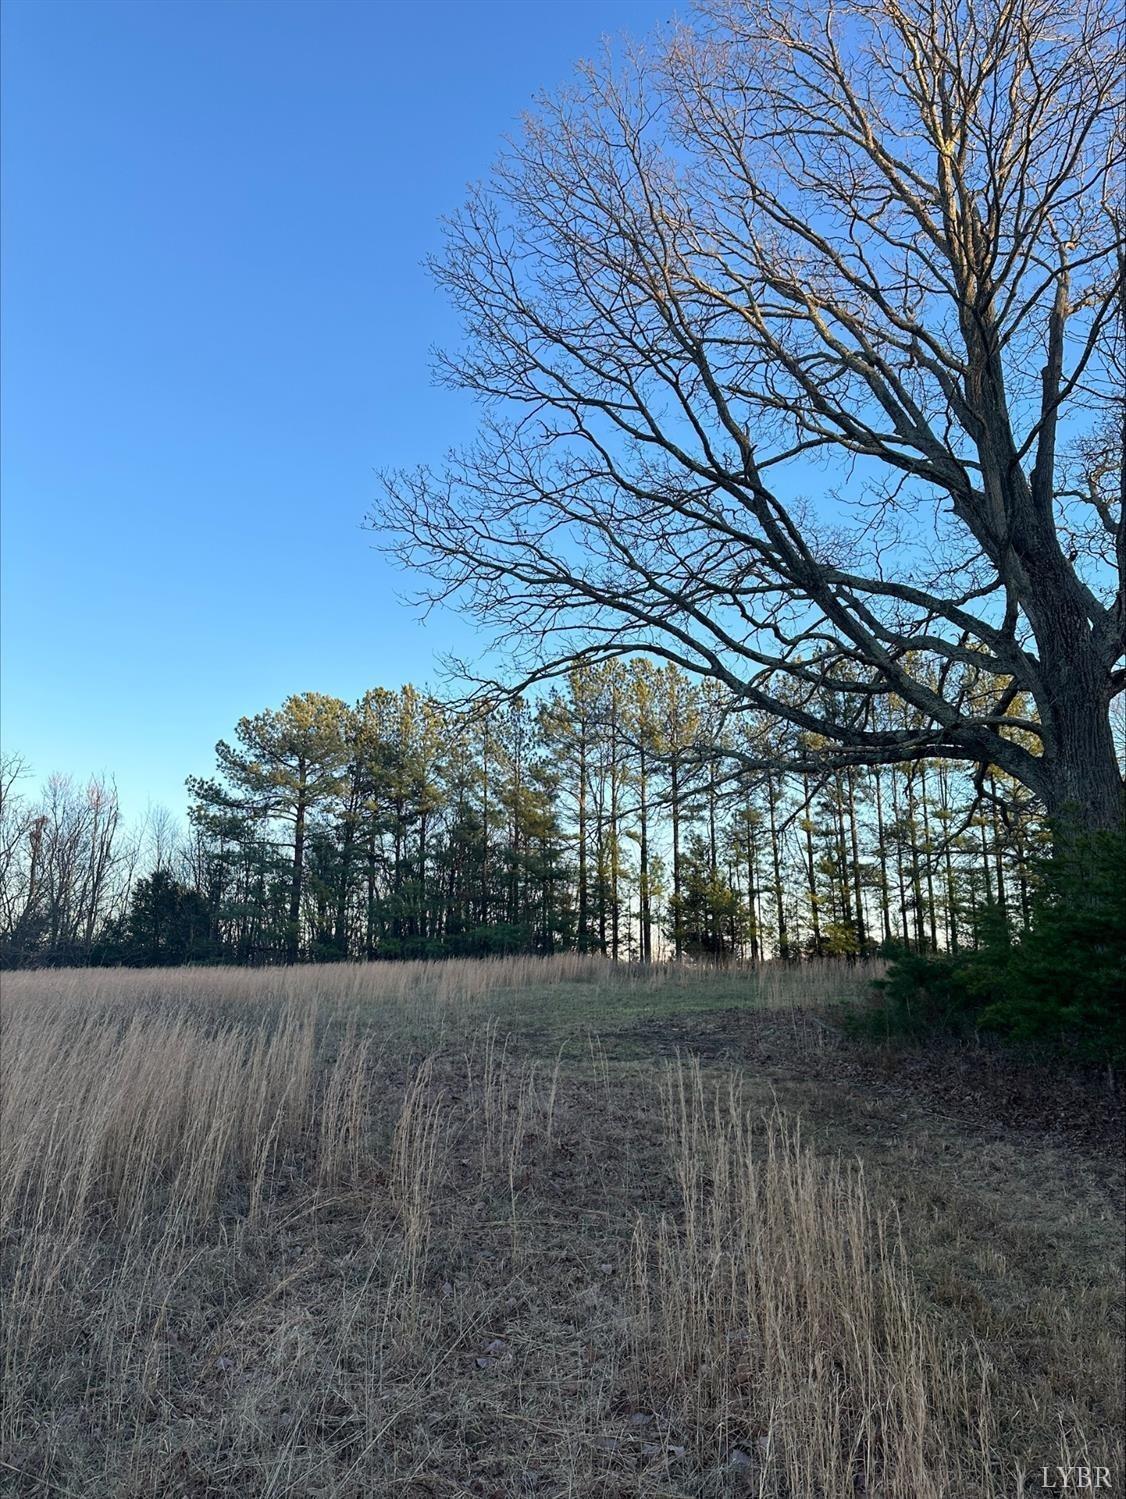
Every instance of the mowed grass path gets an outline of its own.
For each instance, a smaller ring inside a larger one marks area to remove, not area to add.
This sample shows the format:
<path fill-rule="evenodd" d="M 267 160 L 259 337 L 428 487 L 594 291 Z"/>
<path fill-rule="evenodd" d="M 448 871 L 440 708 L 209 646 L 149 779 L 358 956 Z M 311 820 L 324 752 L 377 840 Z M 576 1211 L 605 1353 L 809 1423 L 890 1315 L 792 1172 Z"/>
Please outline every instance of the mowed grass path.
<path fill-rule="evenodd" d="M 1023 1105 L 1051 1079 L 967 1055 L 884 1054 L 841 1033 L 841 1008 L 861 1000 L 871 974 L 832 964 L 744 971 L 618 969 L 595 959 L 305 969 L 50 973 L 8 976 L 2 1001 L 4 1394 L 0 1492 L 105 1496 L 826 1496 L 1004 1496 L 1040 1492 L 1043 1465 L 1107 1467 L 1121 1493 L 1121 1172 L 1065 1089 L 1070 1112 L 1048 1130 Z"/>

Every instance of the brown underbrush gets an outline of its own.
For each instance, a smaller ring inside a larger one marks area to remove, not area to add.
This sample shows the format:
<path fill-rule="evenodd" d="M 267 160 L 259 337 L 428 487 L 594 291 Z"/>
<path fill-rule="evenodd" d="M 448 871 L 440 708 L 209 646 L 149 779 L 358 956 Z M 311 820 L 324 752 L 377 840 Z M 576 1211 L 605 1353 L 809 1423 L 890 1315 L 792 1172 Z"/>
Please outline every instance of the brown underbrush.
<path fill-rule="evenodd" d="M 981 1186 L 961 1189 L 921 1112 L 887 1127 L 859 1092 L 803 1084 L 803 1057 L 827 1076 L 821 1027 L 793 1020 L 830 996 L 830 974 L 615 973 L 593 958 L 306 971 L 39 974 L 8 980 L 2 1008 L 3 1489 L 18 1494 L 162 1499 L 231 1496 L 758 1496 L 762 1499 L 994 1499 L 1039 1491 L 1042 1464 L 1089 1462 L 1121 1471 L 1113 1414 L 1119 1393 L 1115 1224 L 1088 1181 L 1071 1198 L 1088 1227 L 1064 1256 L 1047 1228 L 992 1200 L 1008 1178 L 1016 1202 L 1026 1179 L 1002 1148 Z M 639 1016 L 671 1009 L 721 1017 L 735 987 L 788 1056 L 787 1068 L 703 1064 L 689 1052 L 653 1063 L 622 1042 Z M 600 1009 L 613 1019 L 618 1043 L 607 1043 L 590 1022 Z M 1033 1164 L 1040 1178 L 1064 1168 L 1049 1152 Z M 1016 1298 L 1035 1325 L 1018 1330 Z"/>

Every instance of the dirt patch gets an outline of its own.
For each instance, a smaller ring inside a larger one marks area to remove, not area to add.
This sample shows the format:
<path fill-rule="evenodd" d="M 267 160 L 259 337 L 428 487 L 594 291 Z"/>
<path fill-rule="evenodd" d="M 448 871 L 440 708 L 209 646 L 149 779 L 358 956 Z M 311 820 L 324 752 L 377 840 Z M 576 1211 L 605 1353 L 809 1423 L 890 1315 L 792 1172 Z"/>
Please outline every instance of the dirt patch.
<path fill-rule="evenodd" d="M 1115 1165 L 1120 1164 L 1126 1132 L 1126 1094 L 1121 1079 L 1098 1069 L 1078 1069 L 1021 1057 L 994 1045 L 936 1044 L 927 1048 L 886 1047 L 850 1037 L 838 1027 L 809 1012 L 777 1013 L 733 1009 L 636 1023 L 601 1036 L 609 1054 L 663 1058 L 694 1054 L 709 1063 L 744 1068 L 779 1081 L 808 1080 L 933 1112 L 961 1125 L 1079 1146 Z"/>

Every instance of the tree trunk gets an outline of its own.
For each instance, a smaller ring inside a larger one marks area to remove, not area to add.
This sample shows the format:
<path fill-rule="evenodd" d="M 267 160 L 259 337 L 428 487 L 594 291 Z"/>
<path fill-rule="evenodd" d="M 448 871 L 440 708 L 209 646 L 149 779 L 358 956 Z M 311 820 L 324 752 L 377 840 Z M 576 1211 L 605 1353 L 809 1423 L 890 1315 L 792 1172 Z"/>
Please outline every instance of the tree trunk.
<path fill-rule="evenodd" d="M 358 811 L 359 791 L 353 787 L 345 815 L 344 830 L 334 924 L 334 945 L 341 957 L 347 957 L 349 946 L 348 919 L 348 907 Z"/>
<path fill-rule="evenodd" d="M 489 819 L 490 811 L 489 726 L 487 718 L 483 724 L 482 737 L 482 836 L 479 911 L 478 920 L 482 928 L 487 927 L 489 916 L 489 844 L 490 826 Z"/>
<path fill-rule="evenodd" d="M 680 808 L 679 757 L 674 751 L 670 764 L 671 828 L 672 836 L 672 863 L 674 930 L 674 956 L 679 959 L 682 954 L 683 936 L 681 902 Z"/>
<path fill-rule="evenodd" d="M 620 958 L 620 890 L 621 868 L 619 833 L 619 786 L 620 768 L 618 730 L 618 719 L 619 707 L 616 692 L 612 692 L 610 703 L 611 718 L 609 751 L 610 789 L 610 880 L 611 956 L 616 963 Z"/>
<path fill-rule="evenodd" d="M 1052 733 L 1044 757 L 1045 780 L 1044 801 L 1058 839 L 1078 833 L 1120 829 L 1124 823 L 1123 784 L 1119 769 L 1113 732 L 1096 683 L 1085 680 L 1091 674 L 1078 670 L 1056 689 Z"/>
<path fill-rule="evenodd" d="M 922 823 L 925 857 L 925 876 L 927 892 L 927 915 L 930 945 L 930 950 L 933 954 L 938 952 L 936 910 L 933 868 L 933 848 L 930 831 L 930 823 L 926 769 L 926 761 L 921 761 L 920 766 L 920 782 Z"/>
<path fill-rule="evenodd" d="M 757 842 L 754 835 L 754 825 L 751 806 L 747 808 L 747 863 L 748 907 L 750 923 L 751 962 L 757 964 L 761 955 L 757 880 Z"/>
<path fill-rule="evenodd" d="M 639 815 L 640 819 L 639 872 L 639 930 L 641 958 L 644 963 L 649 963 L 652 957 L 651 936 L 651 907 L 649 882 L 648 807 L 648 769 L 644 743 L 642 743 L 639 752 Z"/>
<path fill-rule="evenodd" d="M 769 813 L 769 825 L 775 901 L 777 920 L 777 940 L 779 956 L 784 960 L 789 960 L 790 950 L 785 911 L 783 886 L 781 871 L 781 859 L 776 819 L 775 793 L 773 779 L 767 776 L 767 797 Z"/>
<path fill-rule="evenodd" d="M 587 750 L 586 721 L 584 716 L 580 721 L 578 784 L 578 948 L 584 953 L 589 947 L 588 837 L 587 830 Z"/>
<path fill-rule="evenodd" d="M 366 920 L 365 947 L 366 955 L 369 959 L 374 958 L 376 950 L 375 929 L 376 844 L 376 837 L 374 822 L 368 832 L 366 880 Z"/>
<path fill-rule="evenodd" d="M 805 837 L 806 863 L 814 956 L 820 956 L 822 944 L 819 909 L 819 897 L 816 878 L 816 865 L 813 840 L 813 805 L 809 785 L 809 777 L 807 772 L 803 777 L 803 788 L 805 800 L 805 813 L 803 821 L 803 829 Z"/>
<path fill-rule="evenodd" d="M 287 933 L 286 962 L 291 965 L 296 962 L 299 950 L 300 928 L 300 911 L 303 876 L 306 807 L 304 772 L 302 766 L 302 782 L 295 808 L 294 847 L 289 899 Z"/>
<path fill-rule="evenodd" d="M 992 845 L 996 879 L 997 899 L 997 906 L 1003 918 L 1007 918 L 1007 897 L 1004 872 L 1004 851 L 1001 824 L 998 812 L 997 790 L 995 778 L 991 774 L 990 779 Z"/>
<path fill-rule="evenodd" d="M 890 915 L 889 882 L 882 805 L 882 784 L 880 772 L 878 768 L 874 774 L 876 815 L 877 819 L 877 845 L 880 874 L 880 905 L 884 942 L 889 945 L 892 940 L 892 932 Z"/>

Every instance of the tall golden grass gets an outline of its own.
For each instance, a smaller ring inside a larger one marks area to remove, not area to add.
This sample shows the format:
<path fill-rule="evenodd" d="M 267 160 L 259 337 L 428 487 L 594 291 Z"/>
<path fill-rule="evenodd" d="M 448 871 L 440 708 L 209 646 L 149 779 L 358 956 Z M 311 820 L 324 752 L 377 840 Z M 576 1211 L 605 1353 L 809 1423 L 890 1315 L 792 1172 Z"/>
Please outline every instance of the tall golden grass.
<path fill-rule="evenodd" d="M 3 990 L 13 1011 L 26 998 L 38 1008 L 55 1003 L 80 1004 L 83 1010 L 152 1008 L 161 1014 L 187 1005 L 195 1015 L 243 1008 L 292 1007 L 315 1010 L 322 1016 L 346 1015 L 358 1008 L 369 1016 L 373 1005 L 395 1018 L 415 1013 L 432 1021 L 447 1011 L 468 1010 L 477 1016 L 501 999 L 530 996 L 568 986 L 604 986 L 611 994 L 656 992 L 724 985 L 758 1008 L 787 1009 L 821 1004 L 861 993 L 885 967 L 878 959 L 847 965 L 825 958 L 792 964 L 771 961 L 756 965 L 733 963 L 721 966 L 666 962 L 645 965 L 613 962 L 601 955 L 566 953 L 547 957 L 523 956 L 483 959 L 371 963 L 355 962 L 307 966 L 252 968 L 206 967 L 139 969 L 108 968 L 19 971 L 4 975 Z"/>
<path fill-rule="evenodd" d="M 993 1495 L 989 1458 L 993 1426 L 986 1365 L 971 1349 L 949 1347 L 920 1309 L 894 1216 L 874 1210 L 860 1169 L 819 1158 L 802 1142 L 800 1124 L 776 1111 L 757 1123 L 746 1113 L 734 1079 L 710 1089 L 695 1063 L 672 1068 L 663 1090 L 664 1112 L 680 1197 L 678 1221 L 639 1222 L 634 1240 L 635 1349 L 639 1366 L 702 1441 L 714 1439 L 755 1482 L 760 1493 L 803 1499 L 857 1493 L 913 1496 L 918 1499 L 965 1493 Z"/>
<path fill-rule="evenodd" d="M 673 1066 L 662 1081 L 621 1070 L 585 1024 L 572 1049 L 535 1057 L 513 1051 L 497 1017 L 522 1001 L 554 1015 L 585 985 L 612 1005 L 673 986 L 717 985 L 773 1010 L 838 996 L 841 971 L 825 967 L 714 975 L 691 969 L 616 970 L 595 958 L 285 970 L 74 971 L 10 976 L 0 1006 L 0 1234 L 4 1326 L 0 1469 L 20 1492 L 105 1496 L 406 1494 L 429 1471 L 462 1485 L 466 1430 L 533 1431 L 555 1462 L 553 1494 L 757 1494 L 761 1498 L 1008 1499 L 987 1362 L 921 1304 L 894 1216 L 876 1205 L 859 1168 L 819 1156 L 780 1111 L 756 1122 L 736 1077 L 708 1078 L 696 1063 Z M 566 1351 L 508 1390 L 495 1375 L 513 1355 L 497 1325 L 539 1294 L 539 1340 L 568 1339 L 576 1292 L 556 1266 L 613 1257 L 618 1242 L 629 1272 L 599 1292 L 597 1381 L 582 1402 L 564 1395 Z M 660 1440 L 591 1439 L 612 1420 L 613 1390 L 626 1388 Z M 504 1435 L 508 1463 L 495 1492 L 530 1493 L 524 1439 Z M 464 1246 L 495 1230 L 482 1277 Z M 601 1222 L 599 1247 L 585 1248 L 586 1222 Z M 588 1188 L 597 1177 L 606 1195 L 592 1208 Z"/>

